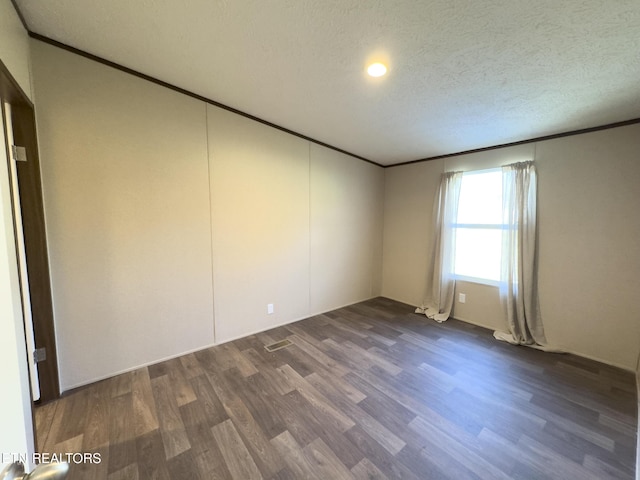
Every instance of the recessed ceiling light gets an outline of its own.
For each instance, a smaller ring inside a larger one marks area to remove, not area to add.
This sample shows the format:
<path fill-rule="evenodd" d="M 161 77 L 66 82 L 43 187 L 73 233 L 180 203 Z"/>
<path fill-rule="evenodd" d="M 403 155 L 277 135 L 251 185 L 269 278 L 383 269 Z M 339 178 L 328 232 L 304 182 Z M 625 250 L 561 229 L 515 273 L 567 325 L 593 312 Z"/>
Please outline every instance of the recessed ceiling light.
<path fill-rule="evenodd" d="M 387 67 L 383 64 L 378 62 L 370 65 L 367 69 L 368 74 L 373 77 L 379 77 L 383 75 L 387 72 Z"/>

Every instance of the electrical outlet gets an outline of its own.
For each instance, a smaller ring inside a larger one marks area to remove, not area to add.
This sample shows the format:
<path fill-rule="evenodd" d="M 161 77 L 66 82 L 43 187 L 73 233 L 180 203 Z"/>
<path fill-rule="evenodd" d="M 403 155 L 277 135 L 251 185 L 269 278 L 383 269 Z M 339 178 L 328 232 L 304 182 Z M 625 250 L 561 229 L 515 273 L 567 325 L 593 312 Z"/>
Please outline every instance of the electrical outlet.
<path fill-rule="evenodd" d="M 459 293 L 459 303 L 465 303 L 466 301 L 466 294 L 462 293 Z"/>
<path fill-rule="evenodd" d="M 267 307 L 267 314 L 273 314 L 274 312 L 274 304 L 268 304 Z"/>

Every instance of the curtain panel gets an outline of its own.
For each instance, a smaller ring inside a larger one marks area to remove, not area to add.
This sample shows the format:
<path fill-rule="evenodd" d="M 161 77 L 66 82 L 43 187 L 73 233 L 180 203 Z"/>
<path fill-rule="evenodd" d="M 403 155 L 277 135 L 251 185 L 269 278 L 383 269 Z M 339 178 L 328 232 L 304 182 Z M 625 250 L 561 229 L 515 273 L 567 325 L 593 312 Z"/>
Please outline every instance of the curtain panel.
<path fill-rule="evenodd" d="M 453 305 L 455 290 L 455 257 L 456 229 L 452 227 L 457 218 L 459 201 L 462 179 L 462 172 L 447 172 L 442 174 L 433 214 L 434 222 L 434 235 L 431 247 L 431 253 L 429 269 L 431 273 L 431 287 L 427 292 L 425 302 L 416 309 L 416 313 L 421 313 L 438 322 L 444 322 L 449 318 Z"/>
<path fill-rule="evenodd" d="M 538 261 L 537 238 L 537 213 L 536 209 L 537 183 L 536 169 L 533 162 L 522 162 L 503 166 L 503 233 L 500 290 L 500 297 L 506 312 L 507 322 L 510 332 L 495 332 L 494 337 L 515 344 L 526 345 L 546 349 L 547 344 L 539 307 L 537 265 Z"/>

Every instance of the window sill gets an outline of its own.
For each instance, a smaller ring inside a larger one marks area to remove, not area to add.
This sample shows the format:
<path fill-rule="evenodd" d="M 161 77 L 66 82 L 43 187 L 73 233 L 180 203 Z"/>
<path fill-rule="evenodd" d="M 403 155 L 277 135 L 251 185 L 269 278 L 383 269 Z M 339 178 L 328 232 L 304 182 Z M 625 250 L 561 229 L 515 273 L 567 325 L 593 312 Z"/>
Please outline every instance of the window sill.
<path fill-rule="evenodd" d="M 499 287 L 500 283 L 499 281 L 493 280 L 474 277 L 470 277 L 462 275 L 455 275 L 455 280 L 458 281 L 464 281 L 464 282 L 480 284 L 495 287 Z"/>

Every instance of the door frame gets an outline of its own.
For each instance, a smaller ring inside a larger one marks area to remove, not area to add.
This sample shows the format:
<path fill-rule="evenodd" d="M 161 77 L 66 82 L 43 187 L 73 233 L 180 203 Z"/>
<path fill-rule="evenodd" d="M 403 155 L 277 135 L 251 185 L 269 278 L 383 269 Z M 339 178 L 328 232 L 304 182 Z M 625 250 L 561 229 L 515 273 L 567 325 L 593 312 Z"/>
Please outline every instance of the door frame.
<path fill-rule="evenodd" d="M 34 107 L 31 101 L 20 87 L 2 61 L 0 61 L 0 99 L 11 104 L 11 123 L 13 127 L 13 136 L 15 144 L 26 148 L 27 162 L 17 162 L 17 171 L 27 271 L 36 348 L 46 348 L 46 360 L 38 363 L 38 376 L 40 387 L 40 404 L 59 398 L 60 394 L 58 366 L 50 275 L 40 168 Z M 14 220 L 16 213 L 12 205 Z"/>

